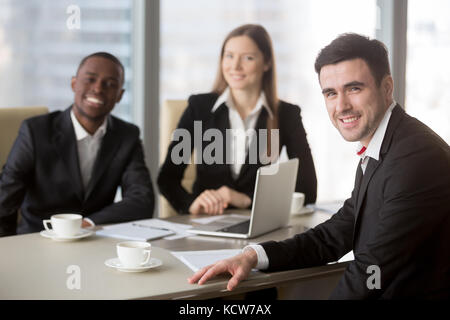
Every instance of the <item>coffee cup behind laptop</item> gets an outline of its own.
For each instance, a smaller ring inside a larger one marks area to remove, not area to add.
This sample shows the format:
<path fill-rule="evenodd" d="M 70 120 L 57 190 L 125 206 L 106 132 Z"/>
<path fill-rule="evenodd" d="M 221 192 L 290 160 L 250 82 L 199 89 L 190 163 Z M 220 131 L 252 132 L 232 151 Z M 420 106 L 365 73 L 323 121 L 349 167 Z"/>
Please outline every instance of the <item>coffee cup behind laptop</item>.
<path fill-rule="evenodd" d="M 292 197 L 291 208 L 291 214 L 293 214 L 300 213 L 300 212 L 303 208 L 304 205 L 305 195 L 304 193 L 294 192 Z"/>
<path fill-rule="evenodd" d="M 59 214 L 55 215 L 51 215 L 51 219 L 42 221 L 46 230 L 51 232 L 52 230 L 57 236 L 64 237 L 69 237 L 77 235 L 80 231 L 82 222 L 82 215 L 78 214 Z M 47 225 L 51 222 L 52 228 Z"/>

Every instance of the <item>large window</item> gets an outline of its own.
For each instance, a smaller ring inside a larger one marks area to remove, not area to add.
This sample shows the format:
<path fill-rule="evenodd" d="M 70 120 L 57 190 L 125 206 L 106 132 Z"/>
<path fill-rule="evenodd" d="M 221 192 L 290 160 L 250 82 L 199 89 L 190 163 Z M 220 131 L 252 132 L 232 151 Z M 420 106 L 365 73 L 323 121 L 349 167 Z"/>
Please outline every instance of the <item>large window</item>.
<path fill-rule="evenodd" d="M 133 120 L 133 92 L 131 67 L 133 63 L 132 58 L 132 35 L 133 31 L 132 12 L 133 0 L 0 0 L 0 107 L 43 105 L 48 106 L 50 110 L 65 109 L 73 102 L 73 93 L 70 87 L 70 81 L 75 72 L 80 61 L 84 56 L 97 51 L 107 51 L 117 56 L 125 66 L 126 80 L 125 87 L 126 91 L 120 104 L 116 106 L 114 113 L 126 120 Z"/>
<path fill-rule="evenodd" d="M 260 23 L 268 30 L 273 39 L 277 64 L 279 97 L 301 106 L 303 119 L 314 158 L 319 181 L 318 201 L 348 198 L 352 187 L 357 160 L 352 143 L 346 143 L 329 121 L 313 65 L 315 58 L 320 49 L 340 33 L 357 32 L 374 37 L 380 20 L 377 0 L 234 0 L 222 1 L 200 0 L 160 0 L 160 99 L 187 99 L 190 94 L 206 92 L 211 89 L 218 65 L 219 52 L 223 39 L 230 30 L 245 23 Z M 135 33 L 141 34 L 134 15 L 138 4 L 143 5 L 143 1 L 123 0 L 0 0 L 0 107 L 28 105 L 46 105 L 52 110 L 65 108 L 74 100 L 69 83 L 82 57 L 96 51 L 108 51 L 118 56 L 126 67 L 126 92 L 120 104 L 116 106 L 114 113 L 124 119 L 143 125 L 141 103 L 135 98 L 145 90 L 132 90 L 138 86 L 143 88 L 150 84 L 133 83 L 136 73 L 146 69 L 133 58 L 140 52 L 135 43 Z M 450 3 L 446 0 L 423 1 L 409 0 L 408 13 L 405 108 L 407 112 L 423 121 L 449 142 L 450 94 L 446 89 L 449 85 L 450 25 L 448 18 Z M 76 13 L 71 6 L 80 9 L 80 27 L 68 28 L 68 20 Z M 157 152 L 157 144 L 145 145 L 149 154 Z M 159 33 L 148 26 L 146 32 Z"/>
<path fill-rule="evenodd" d="M 279 95 L 281 99 L 301 106 L 304 125 L 307 131 L 309 143 L 312 150 L 318 176 L 318 201 L 341 199 L 349 198 L 353 185 L 356 165 L 358 160 L 353 145 L 344 141 L 328 118 L 317 77 L 314 71 L 314 61 L 320 49 L 338 35 L 345 32 L 358 32 L 374 38 L 376 32 L 377 14 L 376 1 L 342 0 L 310 0 L 306 1 L 288 0 L 261 0 L 249 1 L 235 0 L 221 1 L 199 0 L 184 1 L 176 0 L 163 0 L 161 4 L 161 57 L 160 90 L 161 102 L 165 99 L 187 99 L 190 94 L 210 91 L 212 87 L 218 65 L 220 47 L 227 33 L 237 26 L 247 23 L 259 23 L 267 29 L 273 40 L 277 66 Z"/>
<path fill-rule="evenodd" d="M 450 22 L 449 18 L 450 10 L 450 2 L 446 0 L 422 1 L 408 1 L 407 59 L 406 70 L 406 109 L 408 113 L 416 117 L 430 127 L 448 143 L 450 143 L 450 128 L 449 124 L 450 116 Z"/>

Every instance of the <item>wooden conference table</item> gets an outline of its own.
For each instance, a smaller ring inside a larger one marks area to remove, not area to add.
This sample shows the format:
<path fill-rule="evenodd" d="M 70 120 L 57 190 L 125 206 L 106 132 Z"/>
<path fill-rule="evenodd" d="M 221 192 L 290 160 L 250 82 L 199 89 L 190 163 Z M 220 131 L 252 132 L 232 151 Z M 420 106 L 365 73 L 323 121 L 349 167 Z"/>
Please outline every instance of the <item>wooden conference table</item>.
<path fill-rule="evenodd" d="M 326 299 L 343 273 L 347 263 L 338 263 L 318 267 L 270 273 L 257 273 L 241 283 L 233 292 L 227 292 L 226 285 L 229 276 L 221 276 L 202 285 L 188 283 L 186 279 L 194 273 L 189 268 L 171 254 L 170 251 L 233 249 L 242 248 L 249 243 L 271 240 L 282 240 L 304 230 L 304 226 L 312 227 L 330 218 L 330 214 L 317 211 L 311 214 L 300 216 L 292 216 L 289 226 L 249 240 L 231 239 L 203 236 L 195 236 L 174 240 L 152 240 L 152 256 L 162 260 L 163 265 L 141 273 L 125 273 L 105 266 L 105 260 L 116 257 L 116 243 L 122 240 L 97 236 L 93 236 L 73 242 L 59 242 L 43 237 L 38 233 L 0 238 L 0 299 L 203 299 L 230 296 L 235 298 L 237 294 L 277 286 L 280 299 Z M 78 268 L 79 282 L 79 289 L 70 284 L 74 271 L 71 266 Z M 167 219 L 173 222 L 190 223 L 191 216 L 178 216 Z"/>

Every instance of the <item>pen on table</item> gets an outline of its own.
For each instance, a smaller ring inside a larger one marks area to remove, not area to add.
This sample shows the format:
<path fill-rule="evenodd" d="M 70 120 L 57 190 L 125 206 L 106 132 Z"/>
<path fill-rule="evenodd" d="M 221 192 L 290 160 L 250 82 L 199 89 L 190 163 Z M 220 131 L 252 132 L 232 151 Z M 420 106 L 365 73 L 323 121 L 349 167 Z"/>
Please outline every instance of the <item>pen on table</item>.
<path fill-rule="evenodd" d="M 133 226 L 148 228 L 154 229 L 167 231 L 171 231 L 170 229 L 158 227 L 144 225 L 136 223 L 132 223 Z"/>

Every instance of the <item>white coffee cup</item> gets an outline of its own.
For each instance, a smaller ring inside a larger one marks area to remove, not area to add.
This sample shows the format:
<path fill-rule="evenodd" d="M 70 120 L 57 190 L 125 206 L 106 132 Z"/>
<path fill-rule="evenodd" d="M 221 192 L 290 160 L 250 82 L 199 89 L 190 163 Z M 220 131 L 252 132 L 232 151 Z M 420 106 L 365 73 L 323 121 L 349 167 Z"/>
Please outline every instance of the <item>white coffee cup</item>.
<path fill-rule="evenodd" d="M 305 195 L 304 193 L 294 192 L 292 197 L 291 208 L 291 214 L 299 213 L 303 208 L 304 205 Z"/>
<path fill-rule="evenodd" d="M 77 235 L 80 232 L 82 223 L 82 215 L 78 214 L 58 214 L 56 215 L 52 215 L 49 220 L 44 220 L 43 223 L 44 226 L 47 231 L 53 231 L 57 235 L 63 237 L 69 237 Z M 50 229 L 48 225 L 51 222 L 52 228 Z"/>
<path fill-rule="evenodd" d="M 131 268 L 135 267 L 139 267 L 146 264 L 150 260 L 151 250 L 151 244 L 147 242 L 135 241 L 128 241 L 116 244 L 118 258 L 123 266 Z"/>

